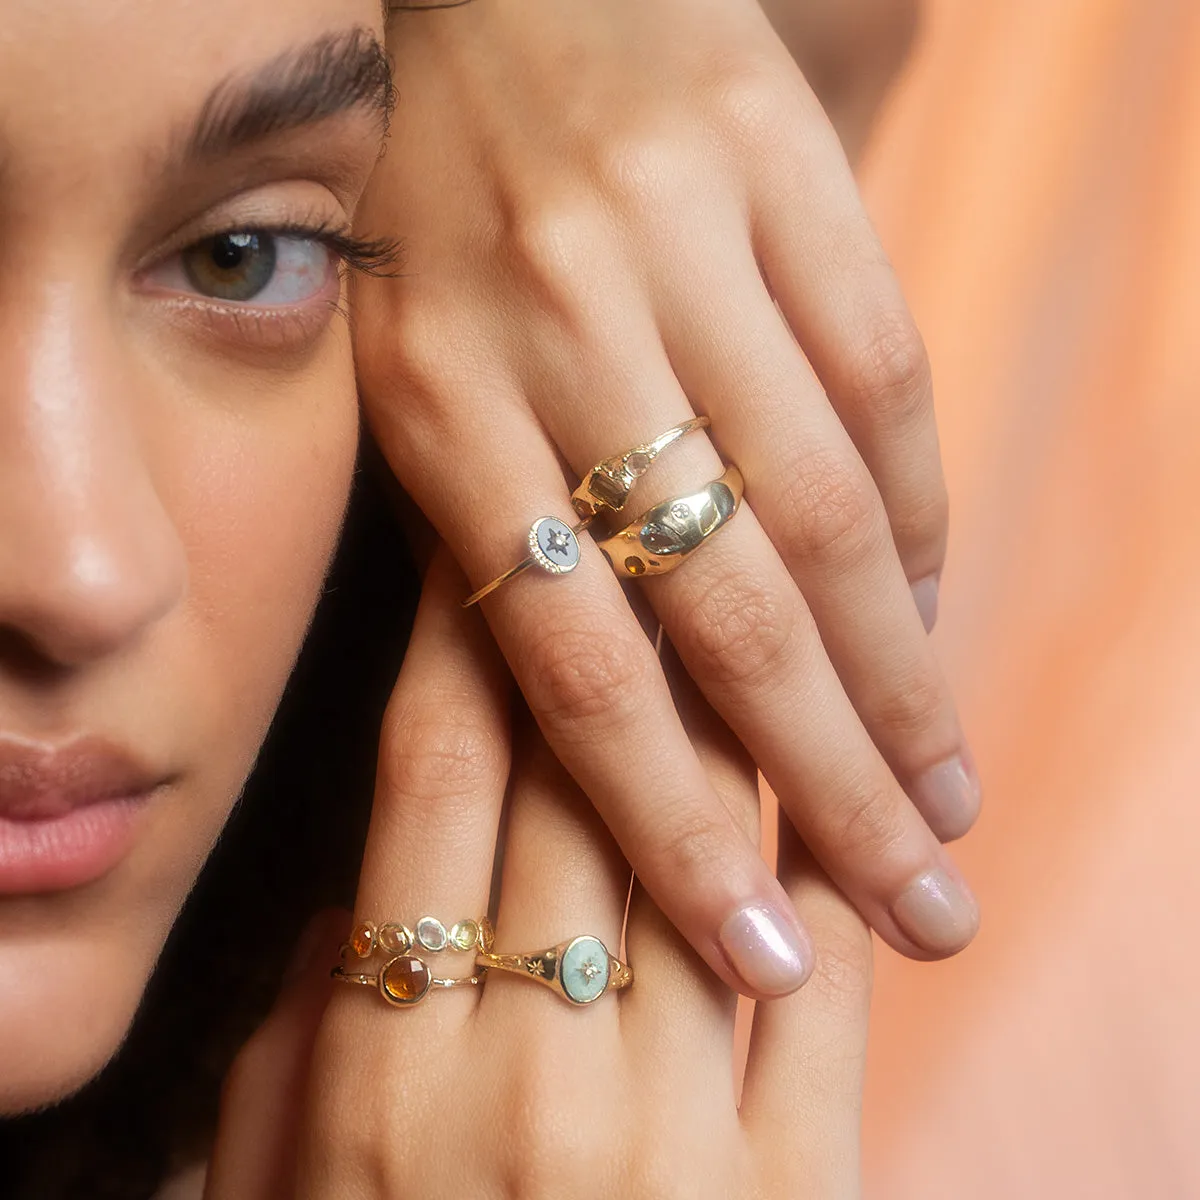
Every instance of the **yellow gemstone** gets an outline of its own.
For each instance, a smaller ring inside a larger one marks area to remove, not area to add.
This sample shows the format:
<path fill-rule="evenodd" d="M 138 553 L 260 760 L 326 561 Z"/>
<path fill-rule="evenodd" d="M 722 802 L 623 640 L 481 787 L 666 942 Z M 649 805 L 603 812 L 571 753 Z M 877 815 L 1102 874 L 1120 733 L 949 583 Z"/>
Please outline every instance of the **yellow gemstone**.
<path fill-rule="evenodd" d="M 413 934 L 406 926 L 389 923 L 379 928 L 378 939 L 380 945 L 389 952 L 399 954 L 405 953 L 413 946 Z"/>
<path fill-rule="evenodd" d="M 642 575 L 646 569 L 644 563 L 636 557 L 632 556 L 626 558 L 624 565 L 629 574 L 636 577 Z"/>
<path fill-rule="evenodd" d="M 411 955 L 405 955 L 396 958 L 387 963 L 380 975 L 380 985 L 385 998 L 394 1004 L 403 1005 L 415 1004 L 422 999 L 431 986 L 431 974 L 428 967 L 421 959 Z"/>
<path fill-rule="evenodd" d="M 450 934 L 450 941 L 457 950 L 465 952 L 475 948 L 479 935 L 479 925 L 473 920 L 467 919 L 454 924 Z"/>
<path fill-rule="evenodd" d="M 350 945 L 355 954 L 361 958 L 369 957 L 375 945 L 376 931 L 374 924 L 370 922 L 364 922 L 355 928 L 350 939 Z"/>

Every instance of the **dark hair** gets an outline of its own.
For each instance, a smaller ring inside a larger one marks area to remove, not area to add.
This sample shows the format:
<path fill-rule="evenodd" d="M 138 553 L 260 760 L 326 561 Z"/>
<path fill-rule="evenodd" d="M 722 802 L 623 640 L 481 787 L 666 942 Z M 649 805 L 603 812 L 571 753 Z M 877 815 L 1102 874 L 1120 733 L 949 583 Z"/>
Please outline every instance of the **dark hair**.
<path fill-rule="evenodd" d="M 418 592 L 416 573 L 395 519 L 384 475 L 368 448 L 358 472 L 343 537 L 310 633 L 246 790 L 168 940 L 127 1041 L 103 1073 L 76 1096 L 47 1111 L 0 1122 L 0 1190 L 7 1200 L 149 1200 L 172 1171 L 205 1156 L 215 1119 L 220 1085 L 231 1059 L 271 1005 L 298 935 L 313 912 L 331 905 L 352 906 L 373 785 L 379 723 L 406 645 Z"/>

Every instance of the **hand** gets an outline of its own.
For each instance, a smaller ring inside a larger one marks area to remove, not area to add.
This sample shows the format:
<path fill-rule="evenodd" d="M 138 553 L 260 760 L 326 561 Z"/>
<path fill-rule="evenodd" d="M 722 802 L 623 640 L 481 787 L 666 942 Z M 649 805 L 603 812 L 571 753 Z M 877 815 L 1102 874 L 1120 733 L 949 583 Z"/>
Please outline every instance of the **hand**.
<path fill-rule="evenodd" d="M 867 222 L 837 137 L 754 0 L 489 0 L 454 9 L 394 14 L 390 34 L 400 98 L 391 143 L 362 205 L 364 229 L 403 235 L 408 256 L 400 277 L 367 281 L 355 291 L 356 351 L 368 419 L 393 469 L 479 587 L 518 560 L 533 517 L 570 514 L 569 491 L 589 467 L 699 412 L 712 417 L 711 439 L 695 432 L 665 453 L 640 483 L 625 520 L 662 497 L 689 493 L 734 461 L 745 473 L 747 502 L 729 526 L 675 573 L 639 583 L 700 689 L 750 751 L 817 860 L 889 944 L 914 958 L 944 957 L 971 940 L 978 915 L 940 842 L 971 826 L 978 789 L 951 698 L 927 639 L 945 547 L 946 507 L 925 357 L 894 277 Z M 738 956 L 736 934 L 746 908 L 773 912 L 794 965 L 808 954 L 779 886 L 725 812 L 679 720 L 660 668 L 609 566 L 584 534 L 581 565 L 567 577 L 524 574 L 481 602 L 490 625 L 550 746 L 595 804 L 655 901 L 727 983 L 759 997 L 792 989 L 804 976 Z"/>
<path fill-rule="evenodd" d="M 861 920 L 785 832 L 780 878 L 822 945 L 821 969 L 803 993 L 758 1006 L 742 1103 L 737 1102 L 733 1056 L 734 996 L 716 982 L 640 888 L 633 893 L 627 931 L 628 956 L 637 974 L 633 986 L 578 1009 L 532 981 L 493 971 L 482 989 L 437 991 L 409 1010 L 389 1010 L 377 992 L 340 985 L 331 998 L 328 968 L 349 925 L 348 913 L 316 932 L 317 962 L 285 988 L 278 1006 L 239 1057 L 229 1078 L 205 1195 L 209 1200 L 453 1198 L 498 1196 L 616 1198 L 763 1196 L 829 1200 L 856 1195 L 861 1086 L 870 988 L 870 938 Z M 434 568 L 387 720 L 393 736 L 381 770 L 358 900 L 358 917 L 467 916 L 485 909 L 509 762 L 506 689 L 476 615 L 458 610 L 459 575 Z M 585 931 L 618 948 L 631 876 L 608 832 L 538 738 L 521 748 L 511 784 L 496 932 L 497 951 L 541 948 Z M 681 697 L 696 745 L 736 820 L 751 828 L 758 816 L 754 768 L 693 692 Z M 426 954 L 439 976 L 469 973 L 471 955 Z"/>

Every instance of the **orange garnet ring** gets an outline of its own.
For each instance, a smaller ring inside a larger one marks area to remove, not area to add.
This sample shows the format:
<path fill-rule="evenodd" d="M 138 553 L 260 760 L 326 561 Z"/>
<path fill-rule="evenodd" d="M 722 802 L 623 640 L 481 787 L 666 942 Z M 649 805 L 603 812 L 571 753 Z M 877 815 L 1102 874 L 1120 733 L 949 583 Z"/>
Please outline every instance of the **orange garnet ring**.
<path fill-rule="evenodd" d="M 339 965 L 330 972 L 334 979 L 344 982 L 377 988 L 387 1003 L 396 1007 L 409 1007 L 422 1001 L 432 988 L 448 989 L 479 986 L 483 980 L 484 972 L 462 978 L 435 978 L 428 965 L 418 955 L 406 954 L 389 959 L 376 974 L 349 972 Z"/>

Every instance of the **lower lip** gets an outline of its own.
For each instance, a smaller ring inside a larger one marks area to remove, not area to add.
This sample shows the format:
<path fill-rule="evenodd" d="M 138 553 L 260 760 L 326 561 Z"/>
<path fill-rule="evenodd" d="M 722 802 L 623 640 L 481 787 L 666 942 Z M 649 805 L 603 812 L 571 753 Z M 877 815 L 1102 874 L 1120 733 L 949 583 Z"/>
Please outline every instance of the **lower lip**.
<path fill-rule="evenodd" d="M 110 872 L 127 854 L 134 840 L 135 820 L 147 797 L 143 796 L 106 800 L 79 807 L 61 816 L 40 820 L 9 820 L 0 815 L 0 895 L 24 895 L 65 890 L 91 882 Z"/>

